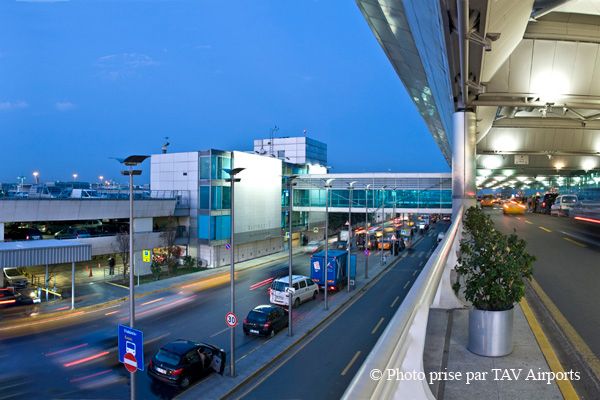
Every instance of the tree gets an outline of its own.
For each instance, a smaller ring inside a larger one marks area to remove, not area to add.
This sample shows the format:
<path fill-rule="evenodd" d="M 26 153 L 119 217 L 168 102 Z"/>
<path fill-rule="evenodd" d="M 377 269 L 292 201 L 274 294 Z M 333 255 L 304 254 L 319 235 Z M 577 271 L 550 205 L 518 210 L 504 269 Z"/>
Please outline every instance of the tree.
<path fill-rule="evenodd" d="M 175 273 L 178 265 L 177 258 L 181 255 L 181 251 L 179 247 L 175 243 L 177 235 L 176 227 L 170 226 L 166 226 L 159 236 L 161 237 L 163 246 L 166 250 L 166 257 L 165 262 L 168 267 L 169 274 Z"/>
<path fill-rule="evenodd" d="M 121 232 L 116 235 L 116 243 L 117 241 L 116 249 L 117 253 L 121 256 L 123 263 L 124 267 L 123 274 L 123 279 L 126 279 L 129 267 L 129 234 Z"/>

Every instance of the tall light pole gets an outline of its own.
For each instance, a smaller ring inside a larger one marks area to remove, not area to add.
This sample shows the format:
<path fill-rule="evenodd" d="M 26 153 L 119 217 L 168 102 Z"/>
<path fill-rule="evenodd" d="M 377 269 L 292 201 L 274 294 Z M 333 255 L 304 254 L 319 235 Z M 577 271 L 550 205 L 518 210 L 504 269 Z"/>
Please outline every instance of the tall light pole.
<path fill-rule="evenodd" d="M 234 232 L 235 228 L 234 209 L 234 187 L 235 182 L 239 182 L 241 180 L 235 176 L 246 168 L 234 168 L 232 169 L 222 169 L 231 176 L 226 181 L 231 183 L 230 195 L 231 199 L 231 212 L 230 243 L 230 312 L 235 314 L 235 251 Z M 235 378 L 235 326 L 230 327 L 230 376 Z"/>
<path fill-rule="evenodd" d="M 385 265 L 384 256 L 384 239 L 385 229 L 384 225 L 385 219 L 385 190 L 387 187 L 387 185 L 383 185 L 381 189 L 382 197 L 382 203 L 381 207 L 382 211 L 381 230 L 381 265 Z"/>
<path fill-rule="evenodd" d="M 130 328 L 134 328 L 135 324 L 135 311 L 134 282 L 134 240 L 133 236 L 134 232 L 134 207 L 133 184 L 133 176 L 141 175 L 142 171 L 133 169 L 133 167 L 140 164 L 150 156 L 143 155 L 132 155 L 123 160 L 117 159 L 119 161 L 129 169 L 121 171 L 122 176 L 123 175 L 129 176 L 129 315 L 129 324 Z M 135 373 L 130 373 L 130 396 L 131 400 L 134 400 L 136 396 L 135 377 Z M 77 174 L 73 174 L 74 178 L 76 178 Z"/>
<path fill-rule="evenodd" d="M 348 224 L 348 238 L 347 249 L 348 253 L 347 266 L 347 291 L 350 292 L 350 272 L 351 254 L 352 232 L 353 234 L 351 216 L 352 210 L 353 192 L 353 188 L 357 181 L 353 181 L 348 184 L 349 190 L 349 201 Z"/>
<path fill-rule="evenodd" d="M 324 273 L 323 271 L 324 279 L 324 292 L 325 310 L 328 310 L 328 266 L 329 262 L 328 257 L 328 221 L 329 203 L 329 199 L 331 184 L 335 179 L 331 178 L 326 180 L 325 184 L 326 194 L 326 210 L 325 233 L 325 252 Z"/>
<path fill-rule="evenodd" d="M 368 241 L 369 237 L 368 232 L 368 194 L 370 187 L 371 189 L 372 184 L 367 184 L 365 188 L 365 279 L 369 278 L 368 277 L 368 260 L 369 262 L 370 249 L 368 249 Z"/>
<path fill-rule="evenodd" d="M 72 174 L 73 180 L 76 181 L 76 180 L 78 176 L 78 175 L 79 174 L 76 173 Z"/>
<path fill-rule="evenodd" d="M 296 184 L 293 182 L 297 177 L 297 175 L 290 175 L 287 179 L 289 198 L 289 208 L 288 206 L 289 214 L 288 216 L 289 220 L 289 235 L 288 240 L 289 246 L 289 259 L 288 274 L 289 278 L 288 287 L 288 335 L 293 337 L 292 320 L 292 310 L 293 306 L 292 291 L 292 273 L 293 275 L 292 266 L 293 262 L 292 239 L 292 225 L 293 195 L 293 186 Z"/>
<path fill-rule="evenodd" d="M 102 188 L 104 181 L 104 176 L 100 175 L 98 178 L 100 182 L 100 188 Z"/>
<path fill-rule="evenodd" d="M 39 184 L 39 173 L 38 171 L 34 171 L 32 174 L 35 180 L 35 183 L 38 184 Z"/>

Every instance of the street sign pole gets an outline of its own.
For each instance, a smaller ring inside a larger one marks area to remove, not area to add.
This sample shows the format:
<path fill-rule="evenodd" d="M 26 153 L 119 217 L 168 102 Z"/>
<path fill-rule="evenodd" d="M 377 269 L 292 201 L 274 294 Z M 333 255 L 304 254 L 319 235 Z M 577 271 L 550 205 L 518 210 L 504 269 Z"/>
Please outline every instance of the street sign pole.
<path fill-rule="evenodd" d="M 134 329 L 135 323 L 135 308 L 134 301 L 135 303 L 134 292 L 134 263 L 133 259 L 134 255 L 133 248 L 133 234 L 134 230 L 133 223 L 134 210 L 133 195 L 133 169 L 131 165 L 129 169 L 129 242 L 129 308 L 130 316 L 129 327 Z M 136 396 L 136 384 L 135 373 L 130 373 L 130 399 L 135 400 Z"/>

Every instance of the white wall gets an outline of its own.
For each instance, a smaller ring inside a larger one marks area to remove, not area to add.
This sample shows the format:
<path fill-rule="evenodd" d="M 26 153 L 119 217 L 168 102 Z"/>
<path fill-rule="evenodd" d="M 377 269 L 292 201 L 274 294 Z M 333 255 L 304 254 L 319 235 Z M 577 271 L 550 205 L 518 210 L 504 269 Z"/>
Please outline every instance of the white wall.
<path fill-rule="evenodd" d="M 239 233 L 280 228 L 281 210 L 281 179 L 282 163 L 279 159 L 234 151 L 233 156 L 235 169 L 241 167 L 246 169 L 237 175 L 242 181 L 235 183 L 235 232 Z"/>
<path fill-rule="evenodd" d="M 152 232 L 153 230 L 153 218 L 134 218 L 134 232 Z"/>

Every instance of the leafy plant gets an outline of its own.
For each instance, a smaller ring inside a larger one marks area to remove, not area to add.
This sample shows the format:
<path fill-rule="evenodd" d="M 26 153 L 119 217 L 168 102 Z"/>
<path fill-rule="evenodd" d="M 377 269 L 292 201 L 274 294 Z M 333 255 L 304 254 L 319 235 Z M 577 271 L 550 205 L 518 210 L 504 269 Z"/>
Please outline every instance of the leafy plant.
<path fill-rule="evenodd" d="M 464 221 L 464 234 L 460 244 L 460 254 L 456 268 L 458 275 L 453 287 L 456 293 L 463 287 L 466 300 L 472 303 L 475 308 L 482 310 L 497 311 L 508 310 L 525 295 L 525 279 L 530 279 L 532 275 L 532 267 L 535 257 L 526 252 L 526 242 L 515 234 L 505 235 L 495 229 L 490 217 L 479 208 L 471 207 L 466 211 Z"/>
<path fill-rule="evenodd" d="M 160 263 L 156 261 L 152 261 L 151 266 L 151 271 L 153 276 L 156 281 L 160 279 L 161 272 L 162 270 L 161 265 Z"/>

